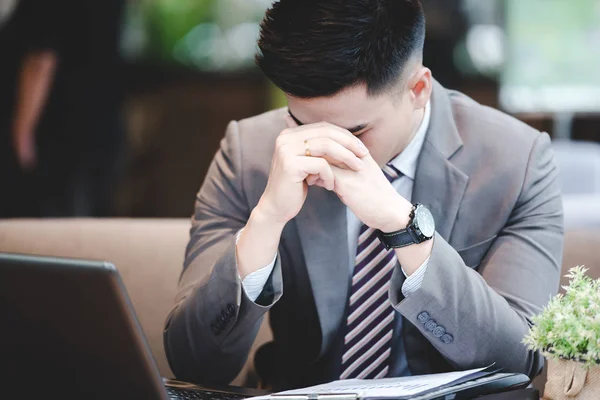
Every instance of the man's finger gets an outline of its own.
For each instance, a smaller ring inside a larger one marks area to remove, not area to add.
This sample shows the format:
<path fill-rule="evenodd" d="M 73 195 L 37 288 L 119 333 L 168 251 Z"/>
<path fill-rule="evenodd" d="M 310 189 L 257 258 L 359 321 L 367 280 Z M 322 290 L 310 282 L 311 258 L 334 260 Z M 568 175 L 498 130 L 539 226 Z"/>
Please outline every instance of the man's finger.
<path fill-rule="evenodd" d="M 317 179 L 315 183 L 313 184 L 316 186 L 322 187 L 326 189 L 324 181 L 320 179 Z"/>
<path fill-rule="evenodd" d="M 301 142 L 306 141 L 311 141 L 314 139 L 328 138 L 338 143 L 352 152 L 359 158 L 366 156 L 369 152 L 361 140 L 356 137 L 349 132 L 329 124 L 328 126 L 323 126 L 319 128 L 302 130 L 298 132 L 298 137 Z"/>
<path fill-rule="evenodd" d="M 322 182 L 323 180 L 324 186 L 327 190 L 334 190 L 334 175 L 330 165 L 325 159 L 317 157 L 298 157 L 299 167 L 305 176 L 302 178 L 305 179 L 310 175 L 317 175 Z"/>
<path fill-rule="evenodd" d="M 305 140 L 301 148 L 298 149 L 298 155 L 303 155 L 326 158 L 328 162 L 334 161 L 333 164 L 339 166 L 344 165 L 350 169 L 357 171 L 363 168 L 364 164 L 352 151 L 332 139 L 324 137 Z"/>
<path fill-rule="evenodd" d="M 327 122 L 321 122 L 299 126 L 289 114 L 284 117 L 288 128 L 281 133 L 287 133 L 286 138 L 289 140 L 298 140 L 301 142 L 317 138 L 328 138 L 334 140 L 354 153 L 360 158 L 365 156 L 370 152 L 359 139 L 347 130 Z"/>
<path fill-rule="evenodd" d="M 320 179 L 318 175 L 309 175 L 306 179 L 306 183 L 310 186 L 314 185 L 319 179 Z"/>

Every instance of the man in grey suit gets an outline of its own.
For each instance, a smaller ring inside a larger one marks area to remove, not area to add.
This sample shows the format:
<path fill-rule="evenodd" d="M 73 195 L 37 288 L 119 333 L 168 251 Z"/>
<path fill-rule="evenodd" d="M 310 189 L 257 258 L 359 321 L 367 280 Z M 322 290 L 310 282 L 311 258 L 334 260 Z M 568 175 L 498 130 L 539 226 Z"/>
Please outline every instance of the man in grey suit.
<path fill-rule="evenodd" d="M 335 379 L 401 376 L 483 367 L 493 363 L 506 371 L 537 375 L 543 366 L 542 355 L 527 350 L 521 341 L 531 325 L 531 319 L 558 289 L 563 240 L 561 197 L 549 137 L 508 116 L 440 86 L 421 63 L 425 29 L 424 16 L 418 0 L 282 0 L 274 4 L 262 22 L 257 61 L 264 73 L 286 93 L 289 107 L 230 124 L 197 198 L 180 290 L 165 327 L 165 345 L 171 367 L 179 379 L 207 383 L 229 383 L 244 364 L 265 314 L 269 312 L 274 340 L 259 351 L 256 362 L 263 379 L 276 390 L 314 384 Z M 199 279 L 209 269 L 209 278 Z"/>

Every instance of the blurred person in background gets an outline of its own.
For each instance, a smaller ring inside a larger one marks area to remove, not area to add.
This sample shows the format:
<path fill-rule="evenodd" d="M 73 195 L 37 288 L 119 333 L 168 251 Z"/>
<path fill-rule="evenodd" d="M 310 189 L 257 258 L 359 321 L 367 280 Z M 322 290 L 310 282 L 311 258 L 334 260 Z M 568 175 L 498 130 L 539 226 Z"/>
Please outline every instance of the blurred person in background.
<path fill-rule="evenodd" d="M 17 4 L 17 0 L 0 0 L 0 133 L 0 218 L 15 215 L 18 207 L 29 208 L 23 205 L 19 206 L 15 203 L 15 199 L 20 198 L 27 200 L 20 195 L 23 182 L 19 169 L 15 160 L 12 142 L 12 127 L 14 103 L 16 88 L 16 78 L 18 74 L 19 62 L 18 43 L 18 33 L 15 26 L 15 11 Z"/>
<path fill-rule="evenodd" d="M 11 49 L 10 57 L 18 57 L 8 61 L 13 68 L 5 73 L 14 77 L 14 83 L 3 96 L 10 103 L 11 119 L 7 133 L 6 122 L 2 134 L 2 151 L 6 154 L 8 141 L 12 156 L 5 158 L 5 181 L 14 184 L 7 187 L 0 204 L 5 204 L 0 212 L 5 217 L 31 216 L 35 217 L 110 216 L 113 212 L 113 198 L 119 174 L 124 144 L 123 130 L 121 126 L 121 62 L 119 54 L 120 30 L 124 4 L 122 0 L 98 1 L 58 0 L 54 1 L 34 0 L 21 0 L 2 36 L 3 42 L 10 43 Z"/>

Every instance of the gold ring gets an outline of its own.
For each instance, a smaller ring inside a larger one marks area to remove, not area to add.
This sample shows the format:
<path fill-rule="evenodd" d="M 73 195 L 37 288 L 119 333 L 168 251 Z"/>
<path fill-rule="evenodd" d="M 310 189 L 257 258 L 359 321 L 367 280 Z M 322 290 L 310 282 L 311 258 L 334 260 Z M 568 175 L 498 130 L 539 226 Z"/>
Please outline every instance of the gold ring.
<path fill-rule="evenodd" d="M 311 157 L 311 153 L 310 149 L 308 145 L 308 140 L 306 140 L 304 141 L 305 149 L 305 156 L 310 157 Z"/>

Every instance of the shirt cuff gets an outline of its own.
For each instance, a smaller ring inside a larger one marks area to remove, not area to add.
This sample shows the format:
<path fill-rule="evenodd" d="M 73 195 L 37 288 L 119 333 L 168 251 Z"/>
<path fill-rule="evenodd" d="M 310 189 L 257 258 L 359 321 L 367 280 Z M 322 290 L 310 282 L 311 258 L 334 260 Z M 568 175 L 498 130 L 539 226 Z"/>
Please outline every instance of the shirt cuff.
<path fill-rule="evenodd" d="M 405 275 L 406 279 L 403 284 L 401 289 L 405 298 L 410 294 L 415 292 L 420 288 L 425 275 L 430 257 L 428 257 L 425 261 L 411 276 L 407 276 L 404 270 L 402 269 L 403 274 Z"/>
<path fill-rule="evenodd" d="M 275 254 L 272 262 L 266 266 L 246 276 L 242 281 L 242 286 L 246 294 L 251 301 L 255 302 L 262 292 L 274 268 L 278 254 Z M 241 228 L 236 235 L 236 245 L 237 243 L 244 228 Z"/>

